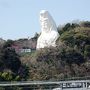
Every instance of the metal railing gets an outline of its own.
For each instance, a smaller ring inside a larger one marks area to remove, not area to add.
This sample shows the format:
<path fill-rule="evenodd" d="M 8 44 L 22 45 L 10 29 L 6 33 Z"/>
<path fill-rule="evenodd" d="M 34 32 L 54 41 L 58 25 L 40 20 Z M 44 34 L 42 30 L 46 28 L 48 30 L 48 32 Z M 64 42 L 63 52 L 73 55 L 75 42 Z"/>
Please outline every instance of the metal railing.
<path fill-rule="evenodd" d="M 9 87 L 10 88 L 13 88 L 11 89 L 10 90 L 19 90 L 19 89 L 12 89 L 14 88 L 22 88 L 20 90 L 54 90 L 56 88 L 60 88 L 60 90 L 75 90 L 73 89 L 78 90 L 90 90 L 90 80 L 72 80 L 70 81 L 52 81 L 54 82 L 50 81 L 20 81 L 16 82 L 18 81 L 6 82 L 0 82 L 0 87 L 5 88 L 5 90 L 9 90 Z"/>

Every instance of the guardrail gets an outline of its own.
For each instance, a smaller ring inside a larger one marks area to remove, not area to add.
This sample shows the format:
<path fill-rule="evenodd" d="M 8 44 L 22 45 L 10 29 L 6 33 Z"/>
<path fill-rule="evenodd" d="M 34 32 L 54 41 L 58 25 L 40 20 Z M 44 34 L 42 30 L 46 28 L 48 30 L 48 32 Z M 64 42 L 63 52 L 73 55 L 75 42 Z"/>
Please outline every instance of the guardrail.
<path fill-rule="evenodd" d="M 5 82 L 0 82 L 0 87 L 6 87 L 4 88 L 9 87 L 7 88 L 12 87 L 13 88 L 14 87 L 18 87 L 29 88 L 33 90 L 39 90 L 37 89 L 42 90 L 53 90 L 55 88 L 62 88 L 59 90 L 65 90 L 63 89 L 68 90 L 74 89 L 73 90 L 75 89 L 76 90 L 81 90 L 81 88 L 84 90 L 89 90 L 90 88 L 90 80 L 72 80 L 70 81 L 19 81 Z M 77 89 L 75 88 L 79 88 Z M 6 88 L 5 90 L 7 90 Z M 43 89 L 40 89 L 41 88 Z"/>

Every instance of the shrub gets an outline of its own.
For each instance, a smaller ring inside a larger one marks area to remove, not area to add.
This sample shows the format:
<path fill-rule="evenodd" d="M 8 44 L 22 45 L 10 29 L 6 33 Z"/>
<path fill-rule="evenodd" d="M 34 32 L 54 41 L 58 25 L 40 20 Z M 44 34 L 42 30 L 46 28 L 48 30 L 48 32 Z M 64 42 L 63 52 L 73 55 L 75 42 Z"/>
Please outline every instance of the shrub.
<path fill-rule="evenodd" d="M 86 45 L 85 48 L 84 55 L 85 57 L 90 59 L 90 45 Z"/>

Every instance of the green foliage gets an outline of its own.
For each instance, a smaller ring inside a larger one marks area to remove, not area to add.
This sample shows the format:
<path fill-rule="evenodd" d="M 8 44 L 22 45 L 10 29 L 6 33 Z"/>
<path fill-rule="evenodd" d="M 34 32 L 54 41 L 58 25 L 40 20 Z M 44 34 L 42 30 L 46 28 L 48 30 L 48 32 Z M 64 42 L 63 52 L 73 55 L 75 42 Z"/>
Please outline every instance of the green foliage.
<path fill-rule="evenodd" d="M 81 51 L 79 52 L 84 53 L 85 47 L 85 46 L 90 44 L 90 28 L 83 27 L 80 27 L 76 28 L 71 31 L 64 32 L 61 36 L 60 35 L 59 41 L 65 42 L 64 43 L 70 47 L 75 48 L 73 47 L 77 47 L 78 51 Z"/>
<path fill-rule="evenodd" d="M 21 64 L 23 65 L 19 68 L 18 72 L 19 76 L 15 78 L 17 79 L 21 78 L 23 80 L 27 80 L 29 76 L 29 67 L 27 65 Z"/>
<path fill-rule="evenodd" d="M 33 38 L 34 39 L 36 39 L 37 40 L 39 36 L 38 32 L 37 34 L 36 32 Z"/>
<path fill-rule="evenodd" d="M 3 51 L 3 54 L 2 59 L 6 67 L 7 68 L 12 70 L 14 72 L 18 72 L 16 71 L 20 68 L 21 62 L 19 59 L 19 56 L 18 56 L 13 48 L 7 47 L 9 48 L 5 48 Z"/>
<path fill-rule="evenodd" d="M 1 87 L 0 86 L 0 90 L 5 90 L 5 88 Z"/>
<path fill-rule="evenodd" d="M 64 27 L 60 28 L 58 26 L 58 31 L 60 35 L 67 31 L 73 30 L 74 28 L 79 27 L 79 24 L 74 23 L 70 24 L 72 23 L 67 23 Z"/>
<path fill-rule="evenodd" d="M 69 64 L 69 65 L 73 63 L 80 64 L 84 62 L 84 58 L 83 55 L 82 55 L 78 52 L 75 50 L 71 48 L 67 48 L 69 49 L 66 49 L 64 54 L 62 54 L 61 59 Z"/>
<path fill-rule="evenodd" d="M 7 41 L 5 44 L 4 42 L 4 46 L 0 49 L 0 81 L 5 81 L 20 80 L 26 80 L 28 76 L 28 75 L 27 72 L 28 74 L 28 70 L 26 66 L 27 65 L 23 65 L 20 60 L 20 56 L 16 53 L 14 48 L 10 47 L 12 46 L 12 41 L 11 40 Z M 24 76 L 21 76 L 21 72 L 23 75 Z"/>
<path fill-rule="evenodd" d="M 86 44 L 84 53 L 85 57 L 86 57 L 90 59 L 90 45 L 87 45 Z"/>
<path fill-rule="evenodd" d="M 17 75 L 11 71 L 9 70 L 1 72 L 0 73 L 0 81 L 16 81 L 21 80 L 21 77 L 18 75 Z"/>
<path fill-rule="evenodd" d="M 4 43 L 3 48 L 11 47 L 14 42 L 13 40 L 8 40 Z"/>
<path fill-rule="evenodd" d="M 63 45 L 55 48 L 53 48 L 53 47 L 41 49 L 42 50 L 37 51 L 30 56 L 28 57 L 27 56 L 25 57 L 24 55 L 23 59 L 27 60 L 27 58 L 31 58 L 29 59 L 30 60 L 25 62 L 27 65 L 28 63 L 29 69 L 30 67 L 29 72 L 30 72 L 29 75 L 30 80 L 58 80 L 63 79 L 67 77 L 71 77 L 73 73 L 73 72 L 72 68 L 71 70 L 72 64 L 76 64 L 79 65 L 83 63 L 84 62 L 84 58 L 83 57 L 80 53 L 75 50 L 71 48 L 69 48 L 66 46 Z"/>
<path fill-rule="evenodd" d="M 11 81 L 13 78 L 11 73 L 9 72 L 3 72 L 1 76 L 1 77 L 7 81 Z"/>
<path fill-rule="evenodd" d="M 74 37 L 72 36 L 74 36 L 74 32 L 72 31 L 68 32 L 65 32 L 65 33 L 61 35 L 60 40 L 64 41 L 64 43 L 68 45 L 73 46 L 75 45 L 74 41 Z"/>
<path fill-rule="evenodd" d="M 16 81 L 20 81 L 21 79 L 19 75 L 17 75 L 14 80 Z"/>
<path fill-rule="evenodd" d="M 32 80 L 60 80 L 66 78 L 77 77 L 81 77 L 85 76 L 90 75 L 90 65 L 89 67 L 90 61 L 89 63 L 90 55 L 90 31 L 89 22 L 82 22 L 85 24 L 68 23 L 63 27 L 62 28 L 58 28 L 58 33 L 59 31 L 60 36 L 57 41 L 57 47 L 51 47 L 38 50 L 34 52 L 29 55 L 25 55 L 21 57 L 22 62 L 23 62 L 29 66 L 29 79 Z"/>
<path fill-rule="evenodd" d="M 80 25 L 80 26 L 85 27 L 89 27 L 90 29 L 90 21 L 83 21 L 85 22 L 81 22 Z"/>

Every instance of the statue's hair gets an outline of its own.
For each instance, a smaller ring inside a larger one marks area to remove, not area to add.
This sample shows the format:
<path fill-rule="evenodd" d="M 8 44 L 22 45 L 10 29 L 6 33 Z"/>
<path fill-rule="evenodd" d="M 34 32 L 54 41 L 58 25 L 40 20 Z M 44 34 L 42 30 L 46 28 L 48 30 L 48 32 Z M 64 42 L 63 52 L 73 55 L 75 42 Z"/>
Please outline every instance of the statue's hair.
<path fill-rule="evenodd" d="M 40 15 L 40 22 L 42 22 L 46 20 L 47 19 L 48 19 L 50 26 L 50 30 L 57 30 L 57 27 L 52 17 L 49 13 L 49 12 L 45 10 L 41 10 Z"/>

